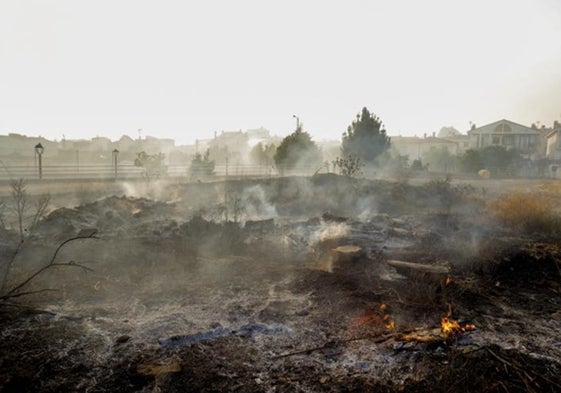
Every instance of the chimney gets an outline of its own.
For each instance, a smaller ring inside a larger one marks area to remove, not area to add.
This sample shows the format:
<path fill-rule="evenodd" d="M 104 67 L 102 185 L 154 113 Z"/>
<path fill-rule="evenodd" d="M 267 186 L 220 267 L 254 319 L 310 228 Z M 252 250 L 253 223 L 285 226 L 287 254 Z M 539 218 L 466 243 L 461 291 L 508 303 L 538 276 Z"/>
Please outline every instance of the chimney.
<path fill-rule="evenodd" d="M 471 130 L 474 130 L 476 128 L 476 124 L 474 123 L 472 123 L 471 128 Z"/>

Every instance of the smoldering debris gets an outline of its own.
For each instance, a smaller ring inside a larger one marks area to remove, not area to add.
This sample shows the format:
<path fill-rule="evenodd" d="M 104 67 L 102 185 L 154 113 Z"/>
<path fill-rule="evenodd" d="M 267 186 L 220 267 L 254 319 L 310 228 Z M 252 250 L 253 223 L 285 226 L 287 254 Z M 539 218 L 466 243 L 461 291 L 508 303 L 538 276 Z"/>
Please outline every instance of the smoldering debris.
<path fill-rule="evenodd" d="M 174 206 L 163 202 L 158 202 L 147 199 L 122 196 L 112 196 L 73 208 L 62 207 L 50 212 L 38 226 L 36 230 L 36 237 L 41 238 L 63 238 L 86 228 L 96 227 L 105 236 L 112 236 L 133 233 L 137 235 L 153 235 L 158 231 L 165 232 L 166 226 L 174 227 Z"/>
<path fill-rule="evenodd" d="M 228 328 L 220 327 L 207 332 L 203 332 L 187 335 L 174 336 L 172 337 L 158 340 L 159 344 L 165 347 L 186 346 L 209 341 L 220 337 L 224 337 L 230 335 L 234 335 L 245 338 L 252 338 L 258 335 L 284 334 L 285 335 L 290 333 L 290 329 L 285 326 L 278 324 L 268 325 L 261 323 L 249 323 L 236 328 Z"/>
<path fill-rule="evenodd" d="M 25 298 L 32 310 L 1 304 L 0 385 L 6 391 L 164 391 L 353 391 L 376 390 L 387 392 L 466 390 L 517 391 L 558 391 L 561 353 L 556 332 L 561 329 L 558 269 L 559 249 L 549 238 L 524 237 L 495 222 L 485 202 L 445 181 L 420 187 L 393 182 L 367 181 L 328 175 L 311 178 L 252 180 L 211 184 L 174 185 L 165 201 L 136 196 L 105 197 L 86 204 L 52 211 L 26 243 L 13 274 L 25 275 L 29 253 L 47 249 L 55 237 L 96 228 L 101 239 L 95 244 L 78 244 L 60 257 L 86 263 L 94 272 L 54 271 L 36 283 L 36 289 L 51 288 L 59 290 Z M 224 215 L 225 190 L 239 203 L 235 215 L 232 204 Z M 445 337 L 440 325 L 443 319 L 460 329 Z"/>

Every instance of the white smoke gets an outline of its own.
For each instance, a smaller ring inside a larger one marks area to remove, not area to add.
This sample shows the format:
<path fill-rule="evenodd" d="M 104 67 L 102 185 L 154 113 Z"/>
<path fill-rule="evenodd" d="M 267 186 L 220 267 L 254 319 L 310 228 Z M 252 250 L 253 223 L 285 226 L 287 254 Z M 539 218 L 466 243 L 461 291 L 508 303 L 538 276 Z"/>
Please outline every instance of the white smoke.
<path fill-rule="evenodd" d="M 265 192 L 261 186 L 257 185 L 244 189 L 241 195 L 241 201 L 245 211 L 246 220 L 260 220 L 264 219 L 277 218 L 278 214 L 276 209 L 267 198 Z"/>

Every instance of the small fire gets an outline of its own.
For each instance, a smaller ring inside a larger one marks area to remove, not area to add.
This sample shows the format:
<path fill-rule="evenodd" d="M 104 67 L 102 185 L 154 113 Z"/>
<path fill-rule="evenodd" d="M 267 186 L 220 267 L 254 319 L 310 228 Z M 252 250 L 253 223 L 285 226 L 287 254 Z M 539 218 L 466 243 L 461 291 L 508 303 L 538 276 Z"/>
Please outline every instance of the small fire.
<path fill-rule="evenodd" d="M 384 327 L 389 330 L 394 330 L 395 328 L 395 322 L 387 312 L 387 310 L 388 306 L 384 303 L 382 303 L 379 308 L 380 312 L 384 315 L 383 316 Z"/>
<path fill-rule="evenodd" d="M 384 318 L 385 321 L 387 321 L 384 326 L 386 329 L 390 330 L 394 330 L 395 328 L 395 322 L 394 320 L 389 318 L 389 315 L 388 318 Z"/>
<path fill-rule="evenodd" d="M 373 310 L 365 311 L 360 315 L 351 319 L 351 323 L 349 329 L 349 335 L 353 337 L 360 333 L 375 331 L 379 331 L 384 329 L 391 330 L 395 330 L 395 322 L 389 313 L 387 304 L 383 303 L 378 308 L 378 310 Z"/>
<path fill-rule="evenodd" d="M 467 331 L 471 331 L 476 329 L 475 325 L 471 324 L 465 324 L 462 326 L 458 321 L 450 319 L 452 312 L 450 306 L 449 309 L 446 314 L 446 315 L 441 318 L 441 331 L 445 339 L 451 338 L 460 334 Z"/>

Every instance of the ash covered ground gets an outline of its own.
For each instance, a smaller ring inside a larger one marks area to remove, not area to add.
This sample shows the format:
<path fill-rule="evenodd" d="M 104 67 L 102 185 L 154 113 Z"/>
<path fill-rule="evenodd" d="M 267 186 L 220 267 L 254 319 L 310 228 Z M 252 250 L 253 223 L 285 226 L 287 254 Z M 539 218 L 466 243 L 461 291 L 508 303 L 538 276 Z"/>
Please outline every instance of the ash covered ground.
<path fill-rule="evenodd" d="M 39 293 L 0 300 L 0 385 L 3 392 L 334 392 L 355 391 L 408 392 L 468 391 L 511 392 L 520 391 L 561 392 L 561 286 L 559 233 L 554 208 L 535 225 L 513 213 L 532 209 L 528 204 L 510 206 L 514 220 L 496 213 L 502 208 L 493 204 L 505 196 L 470 184 L 435 180 L 412 185 L 407 182 L 353 179 L 335 175 L 174 185 L 138 192 L 131 188 L 108 194 L 102 190 L 79 196 L 63 193 L 52 196 L 52 208 L 18 249 L 18 232 L 8 224 L 1 230 L 2 267 L 17 253 L 8 275 L 7 291 L 49 262 L 56 248 L 67 239 L 96 230 L 95 238 L 77 239 L 62 247 L 55 260 L 83 266 L 59 266 L 48 269 L 19 291 Z M 532 185 L 543 205 L 558 199 L 551 183 Z M 459 329 L 448 335 L 441 330 L 442 317 L 458 322 Z"/>

